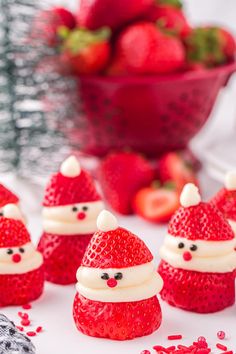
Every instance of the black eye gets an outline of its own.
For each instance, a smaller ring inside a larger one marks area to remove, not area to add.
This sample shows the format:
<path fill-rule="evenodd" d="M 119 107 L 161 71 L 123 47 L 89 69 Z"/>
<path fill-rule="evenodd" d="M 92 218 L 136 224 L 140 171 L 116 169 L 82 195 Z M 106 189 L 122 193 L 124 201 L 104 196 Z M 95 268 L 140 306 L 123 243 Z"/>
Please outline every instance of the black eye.
<path fill-rule="evenodd" d="M 7 252 L 8 256 L 9 255 L 13 254 L 13 250 L 12 249 L 8 249 Z"/>
<path fill-rule="evenodd" d="M 87 211 L 88 209 L 88 207 L 87 206 L 83 206 L 82 209 L 83 211 Z"/>
<path fill-rule="evenodd" d="M 119 272 L 115 274 L 114 278 L 117 280 L 121 280 L 123 278 L 123 274 Z"/>
<path fill-rule="evenodd" d="M 101 277 L 101 279 L 106 280 L 110 279 L 109 278 L 109 277 L 108 273 L 103 273 Z"/>
<path fill-rule="evenodd" d="M 78 210 L 78 209 L 75 205 L 72 209 L 73 212 L 77 212 Z"/>
<path fill-rule="evenodd" d="M 178 245 L 179 250 L 180 249 L 184 248 L 184 243 L 182 242 L 181 241 Z"/>
<path fill-rule="evenodd" d="M 190 246 L 190 250 L 192 251 L 196 251 L 197 250 L 197 246 L 193 244 L 193 245 Z"/>
<path fill-rule="evenodd" d="M 25 251 L 25 249 L 21 247 L 20 249 L 19 247 L 19 252 L 22 253 L 26 252 Z"/>
<path fill-rule="evenodd" d="M 3 212 L 0 212 L 0 216 L 3 216 Z"/>

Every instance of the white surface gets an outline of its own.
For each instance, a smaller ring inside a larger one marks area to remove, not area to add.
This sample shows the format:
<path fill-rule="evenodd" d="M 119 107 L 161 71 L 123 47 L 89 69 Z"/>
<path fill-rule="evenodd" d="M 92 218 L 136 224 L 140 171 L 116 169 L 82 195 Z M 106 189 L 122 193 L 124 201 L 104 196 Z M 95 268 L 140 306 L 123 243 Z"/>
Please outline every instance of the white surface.
<path fill-rule="evenodd" d="M 165 340 L 168 334 L 182 333 L 184 337 L 183 342 L 190 345 L 199 335 L 205 335 L 212 346 L 213 352 L 217 353 L 221 351 L 215 349 L 214 344 L 219 341 L 216 336 L 217 330 L 224 330 L 230 338 L 224 342 L 230 349 L 236 350 L 236 337 L 235 333 L 236 317 L 236 305 L 220 313 L 209 315 L 199 315 L 186 312 L 173 308 L 161 302 L 163 313 L 163 322 L 161 328 L 151 336 L 138 339 L 132 341 L 120 342 L 90 338 L 79 333 L 75 328 L 72 317 L 72 306 L 75 290 L 73 286 L 64 287 L 46 284 L 45 294 L 42 298 L 33 304 L 33 309 L 29 312 L 32 319 L 32 328 L 40 324 L 45 328 L 45 332 L 32 339 L 37 348 L 37 354 L 80 354 L 138 354 L 145 349 L 151 349 L 154 344 L 171 345 L 176 343 Z M 235 108 L 236 86 L 235 81 L 231 83 L 230 88 L 220 95 L 218 102 L 210 120 L 200 134 L 193 142 L 194 150 L 200 154 L 205 150 L 206 146 L 224 138 L 228 139 L 228 135 L 236 131 L 235 126 L 236 112 Z M 236 10 L 236 0 L 186 0 L 187 12 L 194 23 L 215 22 L 223 24 L 236 30 L 235 14 Z M 8 183 L 23 199 L 23 206 L 29 221 L 29 225 L 35 241 L 40 235 L 41 225 L 39 215 L 39 207 L 42 195 L 41 189 L 37 186 L 27 186 L 23 181 L 18 181 L 13 178 L 7 178 Z M 156 266 L 158 261 L 157 256 L 159 247 L 166 231 L 166 226 L 160 227 L 148 223 L 135 217 L 124 218 L 118 217 L 119 224 L 138 234 L 147 244 L 155 256 Z M 205 198 L 213 194 L 218 188 L 217 184 L 204 173 L 202 180 L 202 188 Z M 19 308 L 7 308 L 2 311 L 14 320 L 18 320 L 17 313 Z M 51 0 L 76 9 L 77 0 Z M 224 157 L 226 158 L 226 151 Z"/>
<path fill-rule="evenodd" d="M 32 325 L 29 330 L 33 329 L 39 325 L 43 326 L 45 331 L 32 339 L 37 348 L 37 354 L 47 354 L 51 353 L 60 354 L 76 354 L 80 353 L 93 354 L 122 354 L 139 354 L 142 350 L 147 349 L 151 350 L 152 346 L 159 344 L 169 346 L 175 343 L 166 340 L 167 336 L 171 334 L 181 333 L 184 337 L 183 342 L 190 345 L 198 336 L 203 335 L 208 338 L 215 353 L 221 352 L 214 349 L 214 344 L 218 341 L 216 335 L 217 331 L 224 330 L 230 338 L 224 343 L 230 348 L 236 349 L 236 338 L 235 334 L 236 314 L 236 305 L 220 313 L 208 315 L 202 315 L 190 313 L 173 308 L 161 301 L 163 313 L 163 322 L 161 328 L 153 334 L 147 337 L 136 339 L 131 341 L 121 342 L 91 338 L 79 333 L 75 328 L 72 316 L 72 305 L 75 292 L 74 286 L 58 286 L 46 283 L 45 294 L 37 301 L 33 305 L 33 309 L 29 311 L 30 317 L 32 320 Z M 18 192 L 23 201 L 22 205 L 27 216 L 34 240 L 35 242 L 39 236 L 41 231 L 40 210 L 40 202 L 42 194 L 42 190 L 40 187 L 27 184 L 23 181 L 17 180 L 13 177 L 4 176 L 1 180 Z M 155 264 L 157 267 L 158 259 L 158 249 L 163 241 L 163 237 L 166 232 L 166 226 L 157 226 L 144 221 L 136 217 L 118 217 L 119 225 L 126 227 L 140 236 L 144 240 L 155 256 Z M 218 186 L 204 174 L 201 176 L 203 191 L 205 198 L 211 195 L 217 190 Z M 6 308 L 1 311 L 19 324 L 19 320 L 17 313 L 21 308 Z"/>

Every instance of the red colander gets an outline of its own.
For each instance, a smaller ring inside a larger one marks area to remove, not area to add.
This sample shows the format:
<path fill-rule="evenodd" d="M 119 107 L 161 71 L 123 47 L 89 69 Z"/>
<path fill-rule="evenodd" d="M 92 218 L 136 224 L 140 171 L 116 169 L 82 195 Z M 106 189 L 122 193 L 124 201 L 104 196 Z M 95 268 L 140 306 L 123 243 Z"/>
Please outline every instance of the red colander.
<path fill-rule="evenodd" d="M 78 83 L 82 102 L 72 125 L 67 134 L 73 146 L 79 146 L 82 152 L 98 156 L 102 156 L 112 150 L 117 150 L 128 148 L 144 153 L 149 156 L 156 156 L 171 150 L 182 149 L 186 147 L 189 142 L 199 131 L 207 120 L 211 112 L 220 89 L 226 85 L 231 75 L 236 69 L 236 63 L 212 69 L 182 73 L 166 76 L 142 76 L 116 77 L 90 76 L 80 78 Z"/>

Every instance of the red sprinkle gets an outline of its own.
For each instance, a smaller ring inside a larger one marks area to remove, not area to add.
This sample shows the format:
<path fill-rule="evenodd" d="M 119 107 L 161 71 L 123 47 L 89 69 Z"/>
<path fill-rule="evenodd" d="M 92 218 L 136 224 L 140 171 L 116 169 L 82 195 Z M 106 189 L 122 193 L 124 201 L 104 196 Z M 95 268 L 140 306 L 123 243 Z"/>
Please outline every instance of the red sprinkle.
<path fill-rule="evenodd" d="M 227 347 L 219 343 L 217 343 L 216 346 L 218 349 L 225 351 L 229 350 L 228 349 Z"/>
<path fill-rule="evenodd" d="M 29 319 L 22 319 L 21 324 L 23 326 L 29 326 L 30 324 L 31 323 Z"/>
<path fill-rule="evenodd" d="M 152 353 L 148 350 L 144 350 L 139 354 L 150 354 Z"/>
<path fill-rule="evenodd" d="M 30 316 L 26 313 L 18 312 L 18 316 L 23 319 L 28 319 L 29 317 Z"/>
<path fill-rule="evenodd" d="M 202 341 L 206 342 L 206 338 L 204 336 L 200 336 L 198 339 L 198 342 L 202 342 Z"/>
<path fill-rule="evenodd" d="M 170 335 L 166 338 L 169 340 L 177 340 L 182 339 L 182 335 L 178 334 L 180 335 Z"/>
<path fill-rule="evenodd" d="M 22 306 L 23 309 L 28 310 L 32 308 L 32 305 L 30 304 L 26 304 Z"/>
<path fill-rule="evenodd" d="M 221 354 L 233 354 L 233 351 L 228 351 L 223 353 Z"/>
<path fill-rule="evenodd" d="M 16 326 L 16 327 L 18 330 L 23 332 L 24 330 L 24 328 L 20 326 Z"/>
<path fill-rule="evenodd" d="M 40 326 L 36 328 L 36 332 L 38 333 L 42 332 L 43 328 Z M 147 353 L 146 352 L 146 354 L 147 354 Z"/>
<path fill-rule="evenodd" d="M 36 336 L 36 332 L 32 331 L 30 331 L 26 333 L 27 335 L 31 337 Z"/>
<path fill-rule="evenodd" d="M 217 334 L 218 339 L 222 340 L 225 339 L 225 332 L 223 331 L 219 331 Z"/>

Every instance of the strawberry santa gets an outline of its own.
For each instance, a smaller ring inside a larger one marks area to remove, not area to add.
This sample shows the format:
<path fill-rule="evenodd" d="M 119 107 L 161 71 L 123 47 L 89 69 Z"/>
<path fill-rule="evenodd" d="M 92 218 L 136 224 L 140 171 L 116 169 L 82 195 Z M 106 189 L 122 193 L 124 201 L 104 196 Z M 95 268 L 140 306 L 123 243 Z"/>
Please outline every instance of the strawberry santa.
<path fill-rule="evenodd" d="M 235 243 L 233 231 L 224 216 L 211 204 L 202 202 L 199 193 L 198 188 L 192 184 L 186 184 L 180 197 L 181 207 L 174 215 L 169 225 L 168 232 L 160 252 L 162 260 L 159 266 L 158 270 L 164 281 L 164 286 L 161 294 L 162 298 L 171 305 L 187 310 L 202 313 L 209 313 L 219 311 L 234 304 L 235 300 L 235 283 L 236 253 L 234 249 Z"/>
<path fill-rule="evenodd" d="M 41 254 L 36 250 L 31 242 L 30 236 L 26 228 L 23 223 L 23 217 L 15 204 L 9 204 L 4 207 L 2 212 L 3 214 L 0 218 L 0 306 L 17 305 L 22 305 L 30 302 L 38 298 L 42 294 L 44 285 L 44 279 L 43 258 Z"/>
<path fill-rule="evenodd" d="M 211 201 L 224 215 L 227 219 L 231 226 L 233 230 L 235 235 L 236 235 L 236 171 L 231 171 L 226 174 L 225 183 L 225 188 L 223 188 L 213 197 Z"/>
<path fill-rule="evenodd" d="M 43 227 L 44 231 L 37 248 L 43 253 L 47 280 L 54 283 L 65 285 L 76 282 L 76 272 L 80 264 L 87 246 L 93 234 L 96 230 L 96 220 L 99 213 L 103 208 L 103 203 L 95 188 L 94 183 L 90 175 L 85 171 L 81 169 L 78 160 L 73 156 L 69 156 L 62 164 L 59 172 L 54 174 L 51 178 L 46 188 L 43 204 Z"/>
<path fill-rule="evenodd" d="M 160 276 L 156 271 L 152 262 L 153 257 L 149 250 L 143 241 L 129 231 L 118 226 L 116 218 L 109 212 L 105 210 L 100 213 L 97 222 L 98 230 L 94 235 L 88 247 L 77 274 L 78 282 L 76 286 L 77 292 L 74 302 L 73 314 L 76 325 L 81 332 L 90 336 L 107 338 L 118 340 L 125 340 L 150 334 L 160 327 L 162 316 L 161 309 L 156 295 L 162 288 L 163 282 Z"/>

